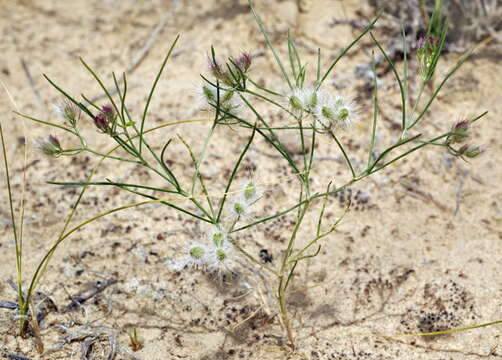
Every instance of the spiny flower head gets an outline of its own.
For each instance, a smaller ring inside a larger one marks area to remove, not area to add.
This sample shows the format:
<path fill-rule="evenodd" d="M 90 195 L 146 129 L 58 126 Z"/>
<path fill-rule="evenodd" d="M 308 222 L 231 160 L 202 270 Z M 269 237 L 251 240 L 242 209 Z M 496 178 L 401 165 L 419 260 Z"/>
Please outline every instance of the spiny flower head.
<path fill-rule="evenodd" d="M 194 268 L 199 268 L 204 267 L 206 264 L 207 266 L 209 249 L 204 244 L 196 243 L 191 243 L 186 249 L 186 253 L 184 257 L 184 262 L 186 266 Z"/>
<path fill-rule="evenodd" d="M 467 120 L 463 120 L 456 122 L 452 127 L 451 134 L 447 136 L 446 143 L 448 144 L 452 144 L 465 142 L 468 139 L 469 135 L 470 122 Z"/>
<path fill-rule="evenodd" d="M 471 146 L 467 144 L 464 144 L 458 151 L 457 157 L 458 156 L 462 157 L 464 156 L 470 158 L 474 158 L 478 156 L 484 152 L 486 150 L 482 149 L 480 146 Z"/>
<path fill-rule="evenodd" d="M 352 100 L 347 100 L 341 96 L 332 97 L 324 92 L 319 94 L 318 101 L 314 110 L 314 127 L 321 132 L 335 128 L 346 127 L 350 126 L 355 120 L 357 116 L 357 105 Z"/>
<path fill-rule="evenodd" d="M 236 115 L 240 109 L 241 105 L 237 96 L 234 90 L 226 88 L 218 87 L 208 83 L 202 85 L 199 97 L 200 97 L 202 104 L 204 109 L 209 110 L 218 107 L 225 113 L 229 114 Z"/>
<path fill-rule="evenodd" d="M 305 111 L 310 112 L 314 109 L 318 102 L 318 94 L 316 90 L 312 87 L 304 87 L 302 88 L 296 88 L 292 90 L 288 97 L 289 104 L 294 111 Z"/>
<path fill-rule="evenodd" d="M 252 55 L 248 52 L 243 52 L 240 57 L 233 61 L 238 68 L 244 73 L 246 73 L 249 69 L 252 63 Z"/>
<path fill-rule="evenodd" d="M 232 256 L 233 254 L 232 247 L 227 244 L 220 246 L 215 246 L 211 247 L 208 256 L 208 266 L 214 270 L 216 270 L 220 272 L 224 271 L 228 271 L 232 262 Z"/>
<path fill-rule="evenodd" d="M 79 107 L 72 102 L 65 98 L 60 104 L 53 104 L 53 110 L 60 118 L 69 122 L 71 126 L 75 128 L 79 119 L 80 119 L 81 111 Z"/>
<path fill-rule="evenodd" d="M 222 229 L 220 225 L 214 225 L 208 233 L 208 237 L 210 242 L 211 243 L 215 246 L 222 246 L 226 243 L 228 238 L 228 234 Z"/>
<path fill-rule="evenodd" d="M 61 154 L 62 153 L 62 149 L 59 141 L 54 135 L 50 135 L 46 138 L 39 138 L 35 140 L 34 141 L 34 146 L 42 153 L 49 156 L 57 156 Z"/>
<path fill-rule="evenodd" d="M 422 37 L 418 40 L 417 45 L 417 56 L 424 79 L 427 79 L 433 70 L 431 66 L 434 66 L 433 62 L 434 58 L 440 50 L 439 45 L 439 41 L 433 36 L 426 37 Z"/>

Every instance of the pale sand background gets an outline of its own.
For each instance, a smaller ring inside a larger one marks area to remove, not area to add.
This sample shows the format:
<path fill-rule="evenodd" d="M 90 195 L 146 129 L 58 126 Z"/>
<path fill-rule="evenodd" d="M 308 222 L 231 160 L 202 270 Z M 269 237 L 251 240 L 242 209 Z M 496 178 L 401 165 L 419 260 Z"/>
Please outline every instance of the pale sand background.
<path fill-rule="evenodd" d="M 165 208 L 156 206 L 119 213 L 93 224 L 68 239 L 56 253 L 40 288 L 61 310 L 49 312 L 40 332 L 48 355 L 38 355 L 33 341 L 16 338 L 14 328 L 2 324 L 0 351 L 42 359 L 78 359 L 88 330 L 101 336 L 94 344 L 91 357 L 99 360 L 108 349 L 107 334 L 116 335 L 121 346 L 128 348 L 128 332 L 137 327 L 145 348 L 133 354 L 140 359 L 450 359 L 502 358 L 500 325 L 431 339 L 412 337 L 386 338 L 370 335 L 425 331 L 438 328 L 464 326 L 502 319 L 502 256 L 501 123 L 502 74 L 499 58 L 480 56 L 467 63 L 445 88 L 420 130 L 426 135 L 446 131 L 457 119 L 489 110 L 489 114 L 475 126 L 474 139 L 489 151 L 471 163 L 455 160 L 439 148 L 429 148 L 353 187 L 370 197 L 367 207 L 351 211 L 338 229 L 326 241 L 317 261 L 299 268 L 291 290 L 290 311 L 295 314 L 294 326 L 298 343 L 298 354 L 287 354 L 281 346 L 283 333 L 276 318 L 268 325 L 266 319 L 275 309 L 268 307 L 261 280 L 245 270 L 239 286 L 221 289 L 201 273 L 175 273 L 166 263 L 188 240 L 201 235 L 195 223 Z M 67 1 L 1 1 L 0 75 L 21 112 L 56 122 L 49 105 L 59 99 L 57 92 L 41 77 L 44 72 L 72 94 L 101 95 L 98 88 L 77 60 L 81 56 L 112 85 L 110 71 L 120 73 L 129 67 L 161 21 L 166 23 L 144 60 L 129 73 L 129 100 L 133 115 L 137 116 L 163 56 L 178 32 L 183 35 L 160 83 L 151 108 L 150 125 L 199 117 L 193 91 L 205 70 L 205 56 L 212 43 L 223 57 L 246 49 L 257 54 L 266 48 L 244 1 L 181 1 L 175 9 L 169 1 Z M 81 155 L 74 160 L 44 158 L 29 148 L 24 266 L 28 275 L 55 238 L 65 213 L 76 197 L 75 189 L 45 184 L 47 180 L 82 180 L 96 161 Z M 307 12 L 301 14 L 293 1 L 257 1 L 257 7 L 285 58 L 285 36 L 288 26 L 298 37 L 301 51 L 313 68 L 315 61 L 312 51 L 321 46 L 326 65 L 357 31 L 347 26 L 329 27 L 333 18 L 362 20 L 361 13 L 370 18 L 371 9 L 359 1 L 313 1 Z M 353 157 L 364 161 L 371 116 L 371 93 L 361 91 L 366 81 L 354 77 L 355 66 L 369 64 L 371 41 L 365 37 L 366 52 L 360 46 L 338 65 L 326 85 L 327 90 L 333 83 L 358 96 L 363 109 L 360 123 L 342 136 L 344 142 L 352 141 Z M 278 211 L 294 201 L 295 183 L 278 180 L 291 174 L 285 164 L 263 154 L 273 152 L 260 138 L 245 162 L 259 180 L 269 184 L 267 198 L 256 215 Z M 210 148 L 211 155 L 202 171 L 213 183 L 212 192 L 221 191 L 232 163 L 248 137 L 245 131 L 220 129 Z M 2 90 L 0 114 L 7 136 L 14 188 L 19 192 L 22 179 L 22 147 L 19 139 L 24 133 L 29 140 L 50 132 L 45 126 L 22 121 L 10 111 L 14 108 Z M 0 300 L 15 300 L 15 293 L 5 280 L 15 278 L 13 245 L 5 191 L 0 199 Z M 267 247 L 277 265 L 290 225 L 286 220 L 240 235 L 239 241 L 254 254 Z M 320 191 L 332 178 L 339 186 L 348 175 L 335 146 L 321 138 L 315 185 Z M 82 220 L 100 212 L 139 199 L 111 188 L 89 190 L 77 217 Z M 380 122 L 379 148 L 399 135 L 391 123 L 399 123 L 397 88 L 380 89 L 380 96 L 387 119 Z M 97 176 L 127 182 L 157 182 L 140 168 L 107 161 Z M 208 125 L 196 124 L 166 129 L 151 140 L 159 146 L 178 132 L 198 151 Z M 94 281 L 114 276 L 119 281 L 76 311 L 64 312 L 64 307 Z M 252 74 L 280 92 L 284 89 L 270 53 L 255 59 Z M 168 152 L 176 172 L 187 180 L 192 172 L 185 149 L 177 141 Z M 106 137 L 97 134 L 88 118 L 81 127 L 95 148 L 109 149 Z M 433 313 L 446 310 L 450 319 L 419 324 L 420 311 Z M 440 64 L 439 73 L 444 73 L 461 54 L 453 52 Z M 299 240 L 307 242 L 316 218 L 311 216 Z M 333 219 L 344 211 L 334 198 L 329 211 Z M 375 33 L 387 47 L 391 40 L 376 29 Z M 72 140 L 58 132 L 64 146 L 70 146 Z M 497 53 L 493 43 L 479 53 Z M 385 85 L 393 84 L 390 72 L 382 78 Z M 274 124 L 282 121 L 271 111 L 267 111 Z M 58 348 L 62 337 L 75 340 Z M 12 313 L 2 310 L 4 321 Z M 130 358 L 122 352 L 117 359 Z M 393 24 L 384 16 L 384 24 Z"/>

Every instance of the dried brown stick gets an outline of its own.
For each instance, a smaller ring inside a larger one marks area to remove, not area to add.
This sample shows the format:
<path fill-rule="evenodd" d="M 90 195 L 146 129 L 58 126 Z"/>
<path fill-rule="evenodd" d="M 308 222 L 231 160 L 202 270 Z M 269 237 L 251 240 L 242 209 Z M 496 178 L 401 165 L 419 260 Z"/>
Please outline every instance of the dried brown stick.
<path fill-rule="evenodd" d="M 71 298 L 71 303 L 67 305 L 65 311 L 69 311 L 73 310 L 90 299 L 104 291 L 108 287 L 116 283 L 117 283 L 117 278 L 113 277 L 103 281 L 95 282 L 91 288 L 83 292 L 75 298 Z"/>
<path fill-rule="evenodd" d="M 167 23 L 167 19 L 170 13 L 166 13 L 161 19 L 157 26 L 153 30 L 147 40 L 145 44 L 136 55 L 130 62 L 127 68 L 126 72 L 131 73 L 139 66 L 149 52 L 152 47 L 165 27 Z"/>

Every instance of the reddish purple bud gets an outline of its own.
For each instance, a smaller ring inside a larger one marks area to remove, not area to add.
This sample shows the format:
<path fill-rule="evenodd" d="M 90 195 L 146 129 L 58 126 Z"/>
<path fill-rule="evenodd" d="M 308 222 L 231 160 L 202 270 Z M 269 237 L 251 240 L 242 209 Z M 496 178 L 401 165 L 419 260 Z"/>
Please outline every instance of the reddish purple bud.
<path fill-rule="evenodd" d="M 246 52 L 244 52 L 239 58 L 236 63 L 239 68 L 244 72 L 248 72 L 247 71 L 250 67 L 252 63 L 252 56 L 250 53 Z"/>
<path fill-rule="evenodd" d="M 467 120 L 463 120 L 456 122 L 452 127 L 451 133 L 447 138 L 447 143 L 449 144 L 460 143 L 464 142 L 468 139 L 469 135 L 469 130 L 470 122 Z"/>
<path fill-rule="evenodd" d="M 451 130 L 457 131 L 455 130 L 460 130 L 464 131 L 468 129 L 469 125 L 469 121 L 467 120 L 461 120 L 454 124 L 453 129 Z"/>
<path fill-rule="evenodd" d="M 39 138 L 35 140 L 34 141 L 34 146 L 42 153 L 49 156 L 58 156 L 62 153 L 62 149 L 58 139 L 54 136 L 50 135 L 46 138 Z"/>
<path fill-rule="evenodd" d="M 106 105 L 102 107 L 102 112 L 106 113 L 107 114 L 113 113 L 113 108 L 111 106 L 107 105 Z"/>
<path fill-rule="evenodd" d="M 48 139 L 49 143 L 53 145 L 55 147 L 60 149 L 61 147 L 59 140 L 57 139 L 58 138 L 52 135 L 49 135 Z"/>
<path fill-rule="evenodd" d="M 425 38 L 423 37 L 421 37 L 418 39 L 417 46 L 419 48 L 423 47 L 423 46 L 425 43 Z"/>
<path fill-rule="evenodd" d="M 109 129 L 109 125 L 108 119 L 105 112 L 104 111 L 99 113 L 94 117 L 94 122 L 97 128 L 103 132 L 107 133 Z"/>
<path fill-rule="evenodd" d="M 219 78 L 221 76 L 222 72 L 221 67 L 217 60 L 211 57 L 208 57 L 208 63 L 209 69 L 213 76 L 214 76 L 217 78 Z"/>

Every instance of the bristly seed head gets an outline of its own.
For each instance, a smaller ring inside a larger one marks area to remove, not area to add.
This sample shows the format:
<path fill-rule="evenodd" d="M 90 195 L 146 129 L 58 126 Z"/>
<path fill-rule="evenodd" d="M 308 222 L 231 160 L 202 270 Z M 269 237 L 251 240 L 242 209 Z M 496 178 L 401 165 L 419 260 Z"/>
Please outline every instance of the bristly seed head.
<path fill-rule="evenodd" d="M 296 88 L 292 91 L 288 97 L 289 103 L 292 109 L 292 110 L 300 112 L 303 111 L 308 112 L 312 112 L 318 102 L 318 95 L 316 91 L 313 87 L 305 87 L 303 88 Z"/>
<path fill-rule="evenodd" d="M 243 214 L 245 210 L 245 205 L 243 203 L 236 201 L 233 206 L 233 208 L 236 214 L 237 215 L 239 216 Z"/>
<path fill-rule="evenodd" d="M 221 246 L 223 244 L 224 238 L 223 233 L 219 232 L 220 233 L 217 233 L 212 236 L 214 245 L 217 246 Z"/>
<path fill-rule="evenodd" d="M 314 126 L 317 131 L 322 132 L 335 128 L 347 127 L 353 123 L 357 116 L 357 106 L 353 101 L 347 100 L 339 96 L 333 99 L 330 95 L 324 92 L 320 92 L 318 96 L 318 101 L 313 113 L 314 113 Z"/>
<path fill-rule="evenodd" d="M 226 242 L 228 237 L 228 235 L 222 228 L 220 224 L 219 224 L 212 226 L 211 230 L 208 233 L 208 238 L 210 242 L 211 243 L 215 246 L 219 247 L 223 246 Z"/>
<path fill-rule="evenodd" d="M 189 255 L 193 258 L 197 260 L 198 260 L 202 259 L 205 254 L 205 252 L 203 248 L 199 246 L 193 246 L 189 251 Z"/>
<path fill-rule="evenodd" d="M 471 146 L 467 144 L 464 144 L 458 151 L 458 156 L 462 157 L 463 156 L 470 158 L 474 158 L 478 156 L 484 152 L 485 150 L 483 149 L 479 146 Z"/>
<path fill-rule="evenodd" d="M 232 248 L 227 245 L 218 247 L 214 247 L 211 251 L 208 257 L 208 264 L 210 268 L 219 272 L 225 272 L 229 271 L 230 264 L 232 263 Z"/>
<path fill-rule="evenodd" d="M 249 69 L 252 63 L 252 55 L 248 52 L 243 52 L 236 62 L 237 65 L 237 67 L 238 65 L 242 72 L 246 73 Z"/>
<path fill-rule="evenodd" d="M 184 264 L 189 267 L 196 268 L 204 267 L 207 263 L 208 259 L 208 250 L 206 246 L 202 244 L 197 243 L 193 243 L 188 246 L 186 251 L 186 255 L 184 257 Z"/>
<path fill-rule="evenodd" d="M 50 156 L 57 156 L 61 154 L 62 153 L 62 149 L 59 141 L 55 136 L 51 135 L 50 135 L 46 138 L 39 138 L 35 140 L 34 141 L 34 145 L 38 150 L 39 151 L 45 155 Z"/>
<path fill-rule="evenodd" d="M 245 189 L 244 192 L 244 196 L 246 200 L 250 200 L 251 199 L 255 196 L 256 192 L 255 185 L 251 182 L 247 184 Z"/>
<path fill-rule="evenodd" d="M 80 108 L 72 102 L 65 98 L 60 104 L 53 104 L 53 108 L 55 113 L 62 119 L 68 121 L 71 126 L 75 128 L 80 118 L 81 112 Z"/>
<path fill-rule="evenodd" d="M 227 255 L 225 251 L 223 249 L 219 248 L 215 250 L 215 252 L 217 260 L 221 262 L 227 259 Z"/>
<path fill-rule="evenodd" d="M 241 105 L 237 96 L 235 96 L 235 92 L 231 89 L 220 87 L 213 86 L 212 84 L 206 83 L 202 85 L 202 87 L 198 97 L 200 97 L 203 109 L 208 110 L 215 110 L 217 106 L 222 111 L 222 115 L 237 115 L 237 114 L 241 107 Z"/>
<path fill-rule="evenodd" d="M 462 120 L 455 123 L 452 127 L 451 134 L 447 136 L 446 143 L 449 144 L 462 143 L 469 139 L 469 134 L 470 122 L 467 120 Z"/>

